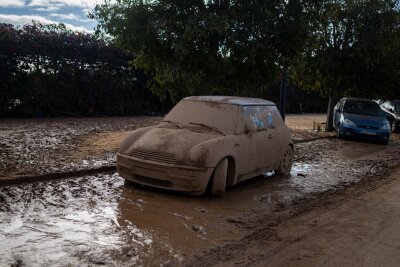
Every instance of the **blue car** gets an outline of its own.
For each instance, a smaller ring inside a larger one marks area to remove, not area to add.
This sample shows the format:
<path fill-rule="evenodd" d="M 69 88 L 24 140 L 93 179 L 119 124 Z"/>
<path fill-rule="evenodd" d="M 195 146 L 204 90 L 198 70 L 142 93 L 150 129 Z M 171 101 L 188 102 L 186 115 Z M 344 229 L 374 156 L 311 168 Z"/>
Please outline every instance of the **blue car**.
<path fill-rule="evenodd" d="M 353 98 L 342 98 L 336 105 L 334 108 L 333 125 L 337 133 L 337 138 L 346 137 L 354 137 L 364 139 L 381 141 L 385 144 L 388 143 L 391 130 L 390 125 L 385 113 L 376 102 L 367 99 Z"/>

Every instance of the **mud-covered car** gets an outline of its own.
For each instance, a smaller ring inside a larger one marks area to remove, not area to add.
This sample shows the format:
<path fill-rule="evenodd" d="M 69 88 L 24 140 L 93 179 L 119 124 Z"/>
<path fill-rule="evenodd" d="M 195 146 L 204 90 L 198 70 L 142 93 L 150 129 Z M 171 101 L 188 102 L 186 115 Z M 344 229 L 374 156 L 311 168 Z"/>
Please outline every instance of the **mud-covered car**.
<path fill-rule="evenodd" d="M 201 195 L 209 188 L 213 195 L 223 195 L 227 186 L 235 185 L 240 182 L 272 170 L 279 174 L 285 174 L 290 172 L 293 159 L 293 143 L 288 129 L 281 117 L 274 103 L 263 99 L 217 96 L 198 96 L 185 98 L 178 103 L 165 117 L 159 125 L 143 128 L 135 131 L 125 138 L 119 147 L 117 155 L 117 169 L 119 174 L 128 181 L 149 186 Z"/>

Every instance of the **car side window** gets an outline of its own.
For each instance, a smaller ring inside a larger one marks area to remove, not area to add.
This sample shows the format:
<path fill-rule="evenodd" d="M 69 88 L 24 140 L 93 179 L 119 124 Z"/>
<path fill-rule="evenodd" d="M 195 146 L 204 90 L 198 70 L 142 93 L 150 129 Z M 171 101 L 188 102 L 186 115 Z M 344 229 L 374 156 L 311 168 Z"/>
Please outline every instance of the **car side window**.
<path fill-rule="evenodd" d="M 266 130 L 268 128 L 274 128 L 273 110 L 271 110 L 269 106 L 243 106 L 242 109 L 242 113 L 244 117 L 244 120 L 251 121 L 249 122 L 253 123 L 257 130 L 258 131 Z"/>

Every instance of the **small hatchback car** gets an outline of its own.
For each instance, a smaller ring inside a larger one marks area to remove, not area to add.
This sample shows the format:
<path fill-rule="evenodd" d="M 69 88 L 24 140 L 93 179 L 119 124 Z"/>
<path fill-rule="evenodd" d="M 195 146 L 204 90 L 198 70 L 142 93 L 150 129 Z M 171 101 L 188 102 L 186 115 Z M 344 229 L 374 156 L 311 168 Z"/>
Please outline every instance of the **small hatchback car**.
<path fill-rule="evenodd" d="M 377 140 L 387 144 L 389 140 L 391 129 L 385 113 L 376 102 L 367 99 L 353 98 L 342 98 L 334 108 L 333 126 L 337 133 L 337 138 L 348 136 L 372 140 Z"/>
<path fill-rule="evenodd" d="M 272 170 L 279 174 L 285 174 L 290 172 L 293 159 L 293 143 L 288 129 L 281 117 L 274 103 L 262 99 L 220 96 L 197 96 L 183 99 L 168 113 L 159 125 L 143 128 L 132 132 L 120 145 L 117 155 L 117 170 L 122 177 L 129 181 L 149 186 L 200 195 L 210 188 L 212 195 L 223 196 L 227 185 L 234 185 L 240 182 Z"/>

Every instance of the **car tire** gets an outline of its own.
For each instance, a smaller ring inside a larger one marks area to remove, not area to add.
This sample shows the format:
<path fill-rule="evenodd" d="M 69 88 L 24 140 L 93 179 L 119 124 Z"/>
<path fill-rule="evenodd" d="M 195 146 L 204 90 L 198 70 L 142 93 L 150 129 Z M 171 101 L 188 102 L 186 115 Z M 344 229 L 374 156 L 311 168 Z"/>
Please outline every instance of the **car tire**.
<path fill-rule="evenodd" d="M 389 144 L 389 140 L 385 140 L 383 141 L 382 142 L 383 145 L 388 145 Z"/>
<path fill-rule="evenodd" d="M 399 131 L 400 126 L 400 122 L 395 120 L 393 121 L 394 125 L 393 130 L 394 133 L 398 133 Z"/>
<path fill-rule="evenodd" d="M 394 132 L 392 133 L 396 132 L 396 121 L 395 120 L 391 120 L 390 122 L 390 126 L 391 132 Z"/>
<path fill-rule="evenodd" d="M 227 176 L 228 164 L 228 160 L 229 159 L 225 158 L 219 162 L 214 171 L 211 188 L 211 193 L 213 196 L 220 197 L 224 196 L 225 192 Z"/>
<path fill-rule="evenodd" d="M 289 174 L 292 168 L 293 160 L 293 148 L 290 146 L 288 146 L 285 151 L 281 159 L 279 167 L 275 171 L 275 173 L 281 175 L 285 174 Z"/>

